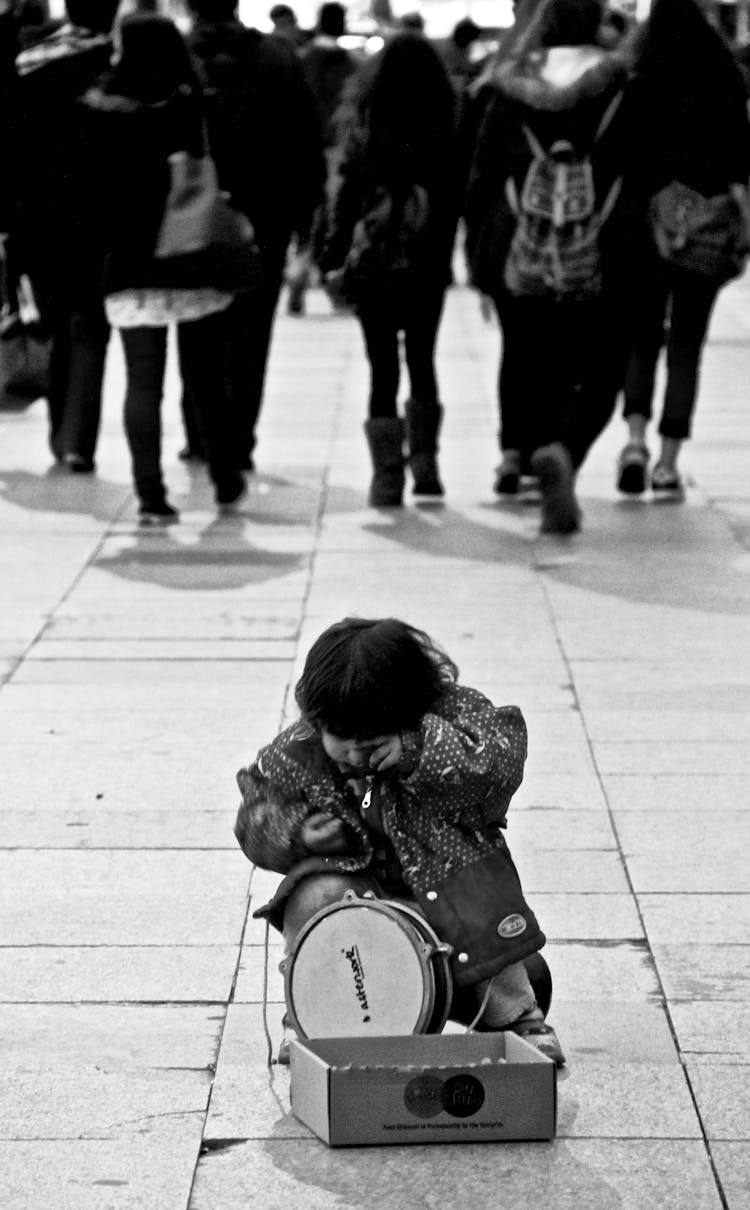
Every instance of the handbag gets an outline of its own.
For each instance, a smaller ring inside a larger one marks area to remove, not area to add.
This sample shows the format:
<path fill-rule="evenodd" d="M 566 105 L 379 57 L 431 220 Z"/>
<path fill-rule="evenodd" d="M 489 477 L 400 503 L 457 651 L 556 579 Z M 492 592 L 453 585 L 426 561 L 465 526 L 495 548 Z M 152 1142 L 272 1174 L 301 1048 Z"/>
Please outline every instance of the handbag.
<path fill-rule="evenodd" d="M 0 410 L 7 411 L 21 410 L 48 393 L 51 342 L 43 331 L 29 279 L 23 275 L 17 278 L 10 274 L 4 248 L 0 242 Z"/>
<path fill-rule="evenodd" d="M 714 280 L 720 284 L 742 275 L 750 249 L 750 224 L 748 220 L 747 202 L 732 192 L 706 197 L 680 181 L 673 181 L 651 199 L 650 216 L 655 243 L 662 259 L 672 265 Z"/>
<path fill-rule="evenodd" d="M 171 184 L 154 254 L 157 260 L 168 262 L 168 285 L 190 287 L 208 286 L 232 292 L 242 292 L 255 289 L 260 285 L 262 274 L 260 253 L 250 219 L 232 206 L 226 194 L 220 190 L 215 165 L 210 155 L 195 157 L 183 151 L 170 155 Z"/>

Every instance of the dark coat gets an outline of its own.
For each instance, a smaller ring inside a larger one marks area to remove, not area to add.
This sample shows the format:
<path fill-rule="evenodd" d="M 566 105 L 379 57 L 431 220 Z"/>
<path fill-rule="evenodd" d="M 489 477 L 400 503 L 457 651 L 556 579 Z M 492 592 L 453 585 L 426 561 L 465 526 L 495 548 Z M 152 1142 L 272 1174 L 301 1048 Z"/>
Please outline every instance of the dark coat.
<path fill-rule="evenodd" d="M 646 236 L 647 193 L 632 132 L 639 127 L 640 99 L 626 88 L 627 73 L 624 61 L 593 48 L 554 48 L 579 52 L 582 63 L 586 55 L 591 65 L 578 76 L 571 68 L 571 84 L 546 84 L 542 71 L 547 55 L 540 53 L 536 76 L 531 70 L 521 78 L 500 76 L 488 82 L 473 104 L 481 110 L 470 171 L 465 209 L 467 254 L 474 286 L 495 297 L 503 281 L 503 271 L 516 220 L 507 195 L 507 182 L 512 179 L 519 194 L 533 156 L 523 127 L 527 126 L 546 149 L 559 140 L 569 141 L 581 156 L 589 153 L 605 113 L 616 95 L 622 95 L 618 109 L 591 153 L 597 199 L 603 202 L 615 180 L 623 181 L 618 201 L 602 232 L 600 243 L 605 284 L 619 290 L 622 276 L 632 259 L 633 250 Z"/>
<path fill-rule="evenodd" d="M 454 976 L 459 986 L 478 982 L 543 947 L 545 939 L 524 897 L 502 830 L 510 800 L 521 781 L 526 752 L 526 727 L 518 707 L 496 707 L 478 691 L 452 685 L 434 710 L 423 718 L 420 731 L 403 735 L 404 752 L 398 768 L 376 780 L 372 789 L 404 881 L 438 935 L 454 947 Z M 345 778 L 326 754 L 318 734 L 303 722 L 284 730 L 237 778 L 243 798 L 234 831 L 245 854 L 258 866 L 288 874 L 272 902 L 255 915 L 269 915 L 276 924 L 286 896 L 300 878 L 317 872 L 358 872 L 372 869 L 373 841 Z M 310 855 L 301 844 L 300 830 L 305 818 L 320 811 L 345 823 L 350 844 L 349 854 L 326 857 Z"/>
<path fill-rule="evenodd" d="M 324 196 L 325 164 L 316 107 L 296 55 L 285 43 L 234 21 L 197 21 L 187 41 L 203 77 L 210 144 L 222 188 L 230 193 L 233 203 L 251 218 L 261 251 L 278 260 L 279 249 L 285 250 L 292 234 L 308 235 L 316 208 Z"/>
<path fill-rule="evenodd" d="M 176 281 L 170 265 L 153 257 L 172 179 L 168 157 L 171 153 L 184 150 L 199 156 L 203 149 L 203 117 L 200 99 L 185 86 L 163 101 L 147 102 L 118 94 L 114 79 L 104 79 L 100 85 L 90 90 L 79 104 L 81 115 L 81 139 L 78 150 L 79 212 L 85 219 L 92 243 L 97 240 L 104 265 L 104 293 L 109 294 L 129 288 L 164 287 L 198 283 Z"/>

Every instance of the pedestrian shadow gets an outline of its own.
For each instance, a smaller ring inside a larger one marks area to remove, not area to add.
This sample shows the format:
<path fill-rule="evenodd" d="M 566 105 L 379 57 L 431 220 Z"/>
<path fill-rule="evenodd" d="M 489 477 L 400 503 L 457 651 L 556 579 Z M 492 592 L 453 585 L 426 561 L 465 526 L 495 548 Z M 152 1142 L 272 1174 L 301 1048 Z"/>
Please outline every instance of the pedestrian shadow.
<path fill-rule="evenodd" d="M 23 470 L 0 470 L 0 507 L 6 503 L 28 511 L 87 516 L 106 524 L 115 521 L 132 495 L 132 488 L 128 485 L 115 483 L 94 475 L 77 475 L 53 465 L 45 474 L 36 474 Z"/>

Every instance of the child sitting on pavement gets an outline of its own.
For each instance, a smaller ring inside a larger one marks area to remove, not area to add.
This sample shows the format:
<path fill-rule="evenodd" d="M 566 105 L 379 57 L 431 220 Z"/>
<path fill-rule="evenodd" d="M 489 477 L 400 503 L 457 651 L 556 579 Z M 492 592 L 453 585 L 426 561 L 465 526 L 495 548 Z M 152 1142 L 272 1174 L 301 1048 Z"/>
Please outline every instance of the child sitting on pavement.
<path fill-rule="evenodd" d="M 457 684 L 458 668 L 428 635 L 397 619 L 346 619 L 326 629 L 310 649 L 295 695 L 302 719 L 279 734 L 237 778 L 243 798 L 234 831 L 244 852 L 257 866 L 286 875 L 271 902 L 257 912 L 282 930 L 289 953 L 300 930 L 316 912 L 342 899 L 347 890 L 405 901 L 423 914 L 441 940 L 453 947 L 452 969 L 457 991 L 451 1015 L 483 1031 L 512 1030 L 560 1065 L 565 1062 L 560 1045 L 539 1004 L 525 962 L 547 965 L 536 955 L 546 941 L 525 898 L 502 831 L 511 797 L 521 783 L 527 743 L 526 725 L 517 706 L 495 707 L 480 691 Z"/>

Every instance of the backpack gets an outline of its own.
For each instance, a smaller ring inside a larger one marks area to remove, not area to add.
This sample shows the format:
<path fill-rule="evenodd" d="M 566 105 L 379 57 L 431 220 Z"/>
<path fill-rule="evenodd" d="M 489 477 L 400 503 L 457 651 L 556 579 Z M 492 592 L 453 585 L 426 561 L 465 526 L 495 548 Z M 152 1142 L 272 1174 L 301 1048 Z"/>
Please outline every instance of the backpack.
<path fill-rule="evenodd" d="M 528 126 L 522 127 L 533 156 L 519 193 L 512 177 L 506 183 L 506 196 L 517 221 L 504 267 L 504 285 L 516 297 L 547 296 L 575 300 L 591 298 L 599 294 L 602 282 L 599 235 L 619 196 L 623 180 L 614 180 L 601 207 L 597 203 L 591 155 L 613 117 L 623 94 L 618 94 L 608 106 L 596 132 L 589 153 L 580 157 L 568 140 L 558 140 L 546 151 Z"/>
<path fill-rule="evenodd" d="M 381 185 L 377 188 L 370 203 L 354 227 L 350 248 L 344 263 L 341 279 L 341 293 L 354 304 L 365 294 L 384 290 L 400 296 L 409 286 L 413 271 L 420 258 L 422 240 L 430 215 L 428 194 L 422 185 L 412 184 L 397 192 Z"/>

